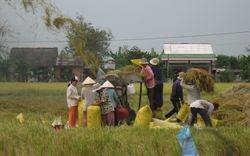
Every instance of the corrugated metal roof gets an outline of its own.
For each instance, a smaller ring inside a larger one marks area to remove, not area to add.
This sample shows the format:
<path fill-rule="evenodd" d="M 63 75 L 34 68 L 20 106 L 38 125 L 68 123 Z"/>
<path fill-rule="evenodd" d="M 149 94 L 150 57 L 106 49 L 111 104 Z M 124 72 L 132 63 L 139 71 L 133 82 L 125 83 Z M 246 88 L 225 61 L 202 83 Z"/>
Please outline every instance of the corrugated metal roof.
<path fill-rule="evenodd" d="M 213 50 L 211 44 L 212 43 L 164 43 L 164 54 L 213 54 Z"/>

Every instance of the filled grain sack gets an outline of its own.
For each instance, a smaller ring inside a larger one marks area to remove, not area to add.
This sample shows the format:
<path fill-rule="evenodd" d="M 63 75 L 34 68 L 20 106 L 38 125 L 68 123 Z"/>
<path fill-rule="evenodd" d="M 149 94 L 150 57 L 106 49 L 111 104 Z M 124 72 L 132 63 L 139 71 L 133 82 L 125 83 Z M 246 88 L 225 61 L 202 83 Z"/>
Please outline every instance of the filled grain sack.
<path fill-rule="evenodd" d="M 189 113 L 190 108 L 188 104 L 185 102 L 181 107 L 176 117 L 178 119 L 182 121 L 186 121 L 187 118 Z"/>
<path fill-rule="evenodd" d="M 205 129 L 206 125 L 203 119 L 200 115 L 197 115 L 197 124 L 201 126 L 203 129 L 204 127 Z M 218 120 L 216 119 L 211 118 L 211 122 L 213 127 L 216 127 L 218 123 Z"/>
<path fill-rule="evenodd" d="M 152 116 L 152 112 L 149 106 L 150 105 L 147 105 L 141 108 L 140 109 L 137 114 L 136 117 L 134 124 L 134 126 L 149 126 Z"/>
<path fill-rule="evenodd" d="M 83 126 L 83 110 L 84 100 L 80 100 L 82 101 L 79 101 L 78 106 L 78 126 Z"/>
<path fill-rule="evenodd" d="M 101 118 L 101 107 L 98 105 L 90 105 L 87 109 L 87 126 L 88 128 L 92 128 L 101 126 L 102 121 Z"/>

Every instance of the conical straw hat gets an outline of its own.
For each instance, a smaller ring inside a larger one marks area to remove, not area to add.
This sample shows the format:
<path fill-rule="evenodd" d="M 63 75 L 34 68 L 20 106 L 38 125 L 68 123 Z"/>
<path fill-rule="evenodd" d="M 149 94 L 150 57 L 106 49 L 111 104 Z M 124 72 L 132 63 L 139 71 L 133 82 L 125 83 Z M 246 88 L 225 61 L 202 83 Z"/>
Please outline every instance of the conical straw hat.
<path fill-rule="evenodd" d="M 102 86 L 102 88 L 114 88 L 114 86 L 107 80 Z"/>
<path fill-rule="evenodd" d="M 91 84 L 95 84 L 96 82 L 92 79 L 89 77 L 87 77 L 82 84 L 83 85 Z"/>

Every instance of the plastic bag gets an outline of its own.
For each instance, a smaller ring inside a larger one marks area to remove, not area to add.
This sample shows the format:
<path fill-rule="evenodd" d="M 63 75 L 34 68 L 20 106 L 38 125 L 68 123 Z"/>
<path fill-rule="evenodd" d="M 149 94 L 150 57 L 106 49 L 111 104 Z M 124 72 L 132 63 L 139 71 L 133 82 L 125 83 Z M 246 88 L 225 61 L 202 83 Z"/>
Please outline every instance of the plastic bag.
<path fill-rule="evenodd" d="M 199 155 L 194 142 L 189 129 L 188 125 L 186 125 L 176 136 L 176 137 L 179 142 L 182 149 L 182 154 L 180 155 L 185 156 L 199 156 Z"/>

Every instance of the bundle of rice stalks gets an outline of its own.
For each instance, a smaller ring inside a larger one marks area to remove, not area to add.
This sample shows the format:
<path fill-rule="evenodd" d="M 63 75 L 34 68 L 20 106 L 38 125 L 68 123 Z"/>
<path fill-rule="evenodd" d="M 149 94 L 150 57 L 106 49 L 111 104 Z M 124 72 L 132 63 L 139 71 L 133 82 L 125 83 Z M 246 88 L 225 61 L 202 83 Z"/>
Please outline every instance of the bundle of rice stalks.
<path fill-rule="evenodd" d="M 122 74 L 125 73 L 123 74 L 130 73 L 139 74 L 142 68 L 138 66 L 130 65 L 128 65 L 124 67 L 123 71 L 119 72 Z"/>
<path fill-rule="evenodd" d="M 195 68 L 190 68 L 187 72 L 180 75 L 183 80 L 184 83 L 187 84 L 195 84 L 197 88 L 200 92 L 203 91 L 210 93 L 210 92 L 214 92 L 214 84 L 215 82 L 213 76 L 206 71 L 201 69 Z"/>
<path fill-rule="evenodd" d="M 219 110 L 217 110 L 213 112 L 213 117 L 214 115 L 216 119 L 222 120 L 225 124 L 229 124 L 237 122 L 241 123 L 243 125 L 250 125 L 250 97 L 249 99 L 250 93 L 250 85 L 248 84 L 242 84 L 234 86 L 228 90 L 225 91 L 218 94 L 219 95 L 212 100 L 215 101 L 219 103 L 220 105 Z"/>

